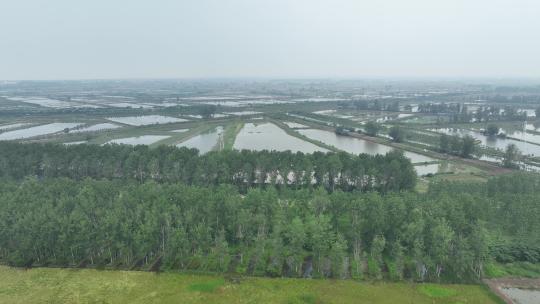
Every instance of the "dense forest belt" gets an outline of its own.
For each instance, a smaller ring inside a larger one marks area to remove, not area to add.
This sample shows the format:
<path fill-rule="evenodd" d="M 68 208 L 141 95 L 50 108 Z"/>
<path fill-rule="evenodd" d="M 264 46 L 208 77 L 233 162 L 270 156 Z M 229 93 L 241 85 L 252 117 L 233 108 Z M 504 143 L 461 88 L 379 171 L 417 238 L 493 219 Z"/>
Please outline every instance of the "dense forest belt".
<path fill-rule="evenodd" d="M 352 155 L 344 152 L 338 153 L 326 153 L 318 152 L 311 154 L 269 151 L 217 151 L 199 155 L 197 150 L 192 149 L 162 146 L 152 149 L 146 146 L 107 145 L 103 146 L 94 145 L 28 144 L 1 142 L 0 147 L 0 177 L 18 179 L 28 176 L 35 176 L 40 178 L 53 177 L 66 177 L 80 180 L 88 177 L 98 179 L 134 179 L 140 182 L 150 181 L 179 183 L 202 186 L 213 186 L 223 184 L 235 185 L 243 192 L 250 188 L 272 185 L 294 188 L 323 187 L 330 191 L 338 189 L 345 191 L 361 190 L 366 191 L 376 190 L 382 192 L 414 189 L 416 181 L 416 174 L 410 161 L 399 152 L 391 152 L 385 155 Z"/>
<path fill-rule="evenodd" d="M 504 175 L 480 184 L 450 183 L 433 184 L 427 193 L 389 192 L 385 194 L 335 191 L 330 193 L 324 189 L 252 189 L 242 195 L 235 186 L 200 187 L 176 184 L 119 180 L 25 179 L 21 181 L 1 181 L 0 186 L 0 262 L 18 266 L 60 266 L 155 270 L 209 271 L 267 276 L 354 278 L 430 281 L 472 281 L 482 278 L 484 267 L 493 261 L 540 263 L 540 178 L 530 175 Z"/>

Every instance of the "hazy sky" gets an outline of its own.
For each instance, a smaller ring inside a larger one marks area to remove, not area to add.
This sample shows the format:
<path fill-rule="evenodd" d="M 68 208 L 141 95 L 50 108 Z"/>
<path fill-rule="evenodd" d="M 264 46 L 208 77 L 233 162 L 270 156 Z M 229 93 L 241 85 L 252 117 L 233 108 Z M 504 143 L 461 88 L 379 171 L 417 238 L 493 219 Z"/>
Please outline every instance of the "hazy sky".
<path fill-rule="evenodd" d="M 149 78 L 250 77 L 432 77 L 540 77 L 540 0 L 195 0 L 0 0 L 0 79 Z"/>

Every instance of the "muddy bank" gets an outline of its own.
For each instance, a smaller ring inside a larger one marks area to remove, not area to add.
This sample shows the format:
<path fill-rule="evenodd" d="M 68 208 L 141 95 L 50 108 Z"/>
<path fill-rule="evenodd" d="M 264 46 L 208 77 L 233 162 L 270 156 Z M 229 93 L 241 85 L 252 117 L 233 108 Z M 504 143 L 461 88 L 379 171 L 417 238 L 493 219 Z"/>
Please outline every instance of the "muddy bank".
<path fill-rule="evenodd" d="M 485 284 L 507 304 L 521 304 L 534 303 L 527 300 L 534 300 L 532 299 L 527 299 L 527 295 L 523 294 L 519 295 L 520 299 L 523 298 L 523 301 L 514 301 L 515 297 L 509 295 L 515 295 L 517 290 L 523 290 L 525 291 L 530 290 L 531 295 L 528 296 L 530 297 L 534 296 L 532 294 L 540 290 L 540 279 L 516 278 L 499 278 L 497 279 L 487 279 L 483 280 Z"/>

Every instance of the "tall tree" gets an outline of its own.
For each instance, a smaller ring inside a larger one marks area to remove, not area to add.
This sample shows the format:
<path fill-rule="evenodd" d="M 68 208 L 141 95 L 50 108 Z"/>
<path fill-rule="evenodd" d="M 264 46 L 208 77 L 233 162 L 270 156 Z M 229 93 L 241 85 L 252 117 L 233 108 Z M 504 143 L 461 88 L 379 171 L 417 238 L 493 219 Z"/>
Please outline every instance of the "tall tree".
<path fill-rule="evenodd" d="M 389 135 L 395 143 L 396 142 L 402 142 L 404 141 L 406 137 L 406 133 L 404 129 L 397 125 L 395 125 L 391 127 L 389 131 Z"/>
<path fill-rule="evenodd" d="M 462 156 L 468 159 L 475 151 L 476 145 L 476 141 L 472 136 L 468 135 L 463 138 L 461 157 Z"/>
<path fill-rule="evenodd" d="M 519 150 L 516 145 L 512 143 L 512 144 L 507 145 L 504 155 L 503 160 L 503 166 L 507 168 L 519 168 L 519 164 L 518 164 L 520 157 L 521 154 Z"/>
<path fill-rule="evenodd" d="M 374 121 L 368 121 L 364 126 L 366 133 L 367 134 L 371 136 L 376 136 L 381 129 L 381 125 L 378 123 Z"/>
<path fill-rule="evenodd" d="M 485 132 L 486 135 L 489 136 L 495 136 L 499 134 L 499 127 L 497 125 L 493 124 L 489 124 L 486 129 Z"/>

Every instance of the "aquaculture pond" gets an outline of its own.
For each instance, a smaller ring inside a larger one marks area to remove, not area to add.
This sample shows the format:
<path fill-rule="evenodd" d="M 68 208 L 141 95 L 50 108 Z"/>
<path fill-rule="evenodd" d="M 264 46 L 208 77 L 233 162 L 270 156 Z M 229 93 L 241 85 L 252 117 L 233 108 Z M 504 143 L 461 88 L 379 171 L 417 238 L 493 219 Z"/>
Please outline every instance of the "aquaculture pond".
<path fill-rule="evenodd" d="M 503 130 L 506 135 L 510 137 L 519 139 L 520 140 L 538 144 L 540 145 L 540 135 L 526 132 L 526 130 Z"/>
<path fill-rule="evenodd" d="M 392 147 L 354 137 L 339 135 L 333 132 L 316 129 L 299 129 L 298 132 L 306 137 L 320 141 L 352 154 L 357 154 L 364 153 L 373 155 L 378 154 L 385 154 L 395 149 Z M 406 157 L 410 158 L 413 163 L 430 162 L 436 159 L 416 153 L 405 151 L 404 153 Z"/>
<path fill-rule="evenodd" d="M 0 125 L 0 131 L 13 130 L 11 129 L 21 128 L 21 127 L 29 125 L 31 123 L 14 123 L 10 124 Z"/>
<path fill-rule="evenodd" d="M 525 123 L 524 125 L 524 129 L 526 130 L 535 131 L 539 132 L 540 130 L 540 122 L 535 122 L 533 123 Z"/>
<path fill-rule="evenodd" d="M 240 150 L 244 149 L 249 150 L 269 150 L 284 151 L 289 150 L 293 152 L 299 151 L 305 153 L 312 153 L 317 151 L 328 152 L 328 150 L 288 134 L 283 130 L 274 124 L 270 123 L 260 123 L 262 124 L 247 123 L 238 134 L 234 143 L 234 148 Z"/>
<path fill-rule="evenodd" d="M 132 137 L 116 139 L 107 142 L 107 144 L 111 144 L 113 143 L 117 144 L 134 145 L 150 145 L 159 141 L 170 137 L 171 136 L 153 135 L 144 135 L 140 136 Z"/>
<path fill-rule="evenodd" d="M 282 122 L 290 128 L 309 128 L 305 125 L 294 122 Z"/>
<path fill-rule="evenodd" d="M 0 134 L 0 140 L 13 140 L 30 138 L 44 135 L 53 134 L 67 129 L 71 129 L 83 125 L 80 123 L 51 123 L 49 124 L 41 125 L 33 127 L 4 132 Z"/>
<path fill-rule="evenodd" d="M 540 156 L 540 145 L 533 144 L 511 139 L 495 137 L 496 136 L 486 136 L 479 132 L 462 129 L 452 128 L 438 128 L 436 129 L 431 129 L 431 130 L 439 133 L 443 133 L 449 135 L 457 135 L 461 137 L 469 135 L 478 140 L 482 145 L 493 148 L 499 149 L 504 151 L 509 144 L 515 144 L 521 152 L 525 155 L 529 155 Z"/>
<path fill-rule="evenodd" d="M 90 104 L 84 104 L 68 101 L 51 99 L 42 97 L 9 97 L 8 100 L 16 101 L 34 105 L 50 108 L 56 108 L 60 109 L 65 108 L 102 108 L 96 105 Z"/>
<path fill-rule="evenodd" d="M 217 143 L 222 141 L 223 127 L 219 126 L 212 130 L 195 136 L 186 140 L 177 145 L 177 147 L 195 148 L 199 150 L 200 154 L 204 154 L 212 150 L 219 144 Z"/>
<path fill-rule="evenodd" d="M 70 132 L 72 132 L 76 133 L 85 132 L 92 132 L 104 130 L 108 130 L 112 129 L 121 128 L 121 126 L 115 124 L 109 123 L 101 123 L 99 124 L 93 125 L 84 127 L 79 129 L 75 129 Z"/>
<path fill-rule="evenodd" d="M 173 117 L 164 116 L 158 115 L 146 115 L 142 116 L 118 117 L 111 117 L 106 119 L 116 122 L 134 126 L 150 125 L 155 124 L 162 124 L 188 121 L 189 120 Z"/>

